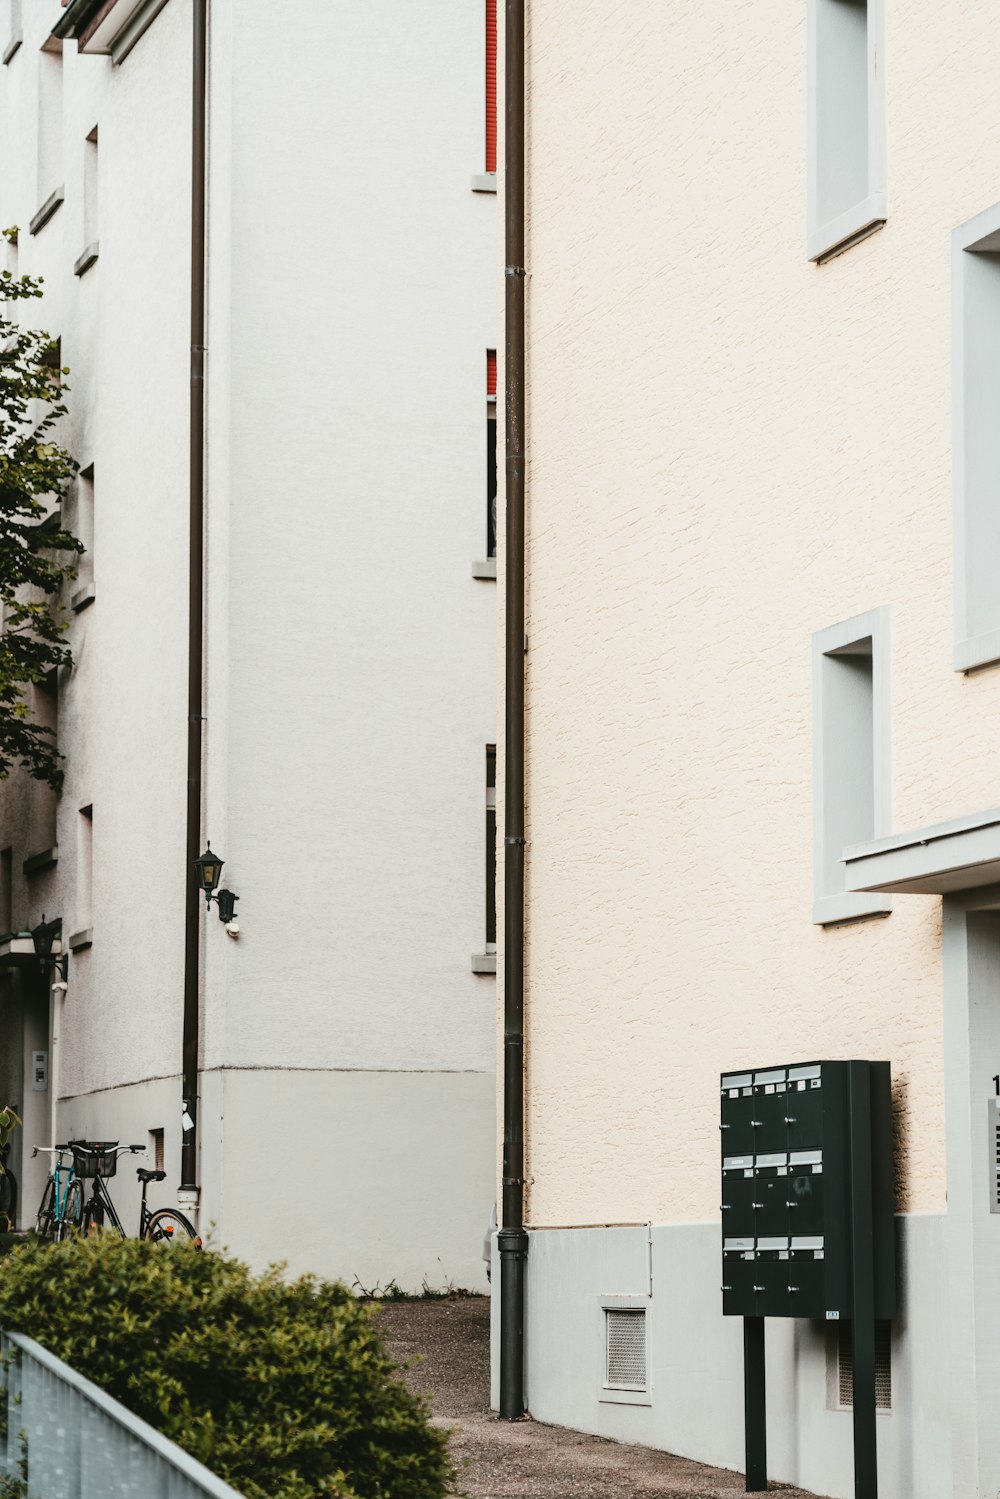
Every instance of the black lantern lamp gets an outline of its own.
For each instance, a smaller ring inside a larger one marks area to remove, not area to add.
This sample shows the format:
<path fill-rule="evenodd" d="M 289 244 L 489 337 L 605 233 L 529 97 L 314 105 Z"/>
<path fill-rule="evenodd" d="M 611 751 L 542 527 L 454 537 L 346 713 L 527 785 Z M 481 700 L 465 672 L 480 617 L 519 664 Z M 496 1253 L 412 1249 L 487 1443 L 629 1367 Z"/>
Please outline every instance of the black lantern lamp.
<path fill-rule="evenodd" d="M 56 958 L 52 958 L 52 949 L 56 941 L 62 938 L 62 921 L 60 917 L 47 922 L 43 913 L 42 922 L 30 931 L 36 956 L 39 960 L 43 973 L 50 968 L 59 973 L 62 979 L 66 979 L 68 964 L 68 954 L 62 954 Z"/>
<path fill-rule="evenodd" d="M 195 861 L 200 890 L 205 894 L 207 907 L 214 899 L 218 905 L 220 920 L 228 925 L 234 920 L 236 903 L 239 897 L 229 890 L 221 889 L 215 894 L 221 876 L 221 872 L 225 861 L 213 853 L 207 844 L 205 853 Z"/>

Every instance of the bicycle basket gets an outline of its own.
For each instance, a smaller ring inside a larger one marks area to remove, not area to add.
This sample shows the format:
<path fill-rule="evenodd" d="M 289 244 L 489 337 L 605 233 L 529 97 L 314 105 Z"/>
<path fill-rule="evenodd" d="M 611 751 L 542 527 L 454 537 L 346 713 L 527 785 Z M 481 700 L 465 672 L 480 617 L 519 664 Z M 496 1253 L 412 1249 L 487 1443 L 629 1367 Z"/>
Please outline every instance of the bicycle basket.
<path fill-rule="evenodd" d="M 70 1145 L 73 1155 L 74 1170 L 78 1177 L 91 1178 L 99 1175 L 105 1179 L 115 1176 L 117 1164 L 116 1149 L 118 1142 L 104 1142 L 70 1141 Z"/>

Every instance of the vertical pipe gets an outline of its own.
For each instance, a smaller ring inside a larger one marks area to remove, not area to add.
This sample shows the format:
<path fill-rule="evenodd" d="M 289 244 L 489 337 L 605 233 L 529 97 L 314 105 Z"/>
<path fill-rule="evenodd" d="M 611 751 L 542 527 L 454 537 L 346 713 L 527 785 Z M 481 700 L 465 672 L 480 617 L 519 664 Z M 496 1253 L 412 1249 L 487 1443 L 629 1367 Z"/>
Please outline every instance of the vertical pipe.
<path fill-rule="evenodd" d="M 524 1323 L 527 1235 L 524 1229 L 524 872 L 525 859 L 524 732 L 525 566 L 525 133 L 524 108 L 525 0 L 505 0 L 505 385 L 506 443 L 505 796 L 504 878 L 504 1132 L 502 1174 L 502 1224 L 498 1236 L 500 1265 L 500 1414 L 502 1419 L 517 1420 L 524 1415 Z"/>
<path fill-rule="evenodd" d="M 189 629 L 186 838 L 185 855 L 185 954 L 182 1068 L 183 1105 L 181 1167 L 181 1190 L 198 1192 L 198 1158 L 199 966 L 201 921 L 200 894 L 194 878 L 194 863 L 200 852 L 202 783 L 204 521 L 206 169 L 207 119 L 207 54 L 208 0 L 193 0 L 193 96 L 192 129 L 190 443 L 189 534 Z"/>

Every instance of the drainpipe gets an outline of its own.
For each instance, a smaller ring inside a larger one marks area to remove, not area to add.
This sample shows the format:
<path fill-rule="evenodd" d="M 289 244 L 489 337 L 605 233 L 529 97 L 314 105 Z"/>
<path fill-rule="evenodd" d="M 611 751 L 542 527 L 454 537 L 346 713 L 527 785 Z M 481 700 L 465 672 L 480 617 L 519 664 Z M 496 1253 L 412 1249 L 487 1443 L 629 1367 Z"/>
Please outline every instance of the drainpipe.
<path fill-rule="evenodd" d="M 502 1225 L 497 1236 L 500 1260 L 500 1418 L 515 1421 L 524 1416 L 524 1310 L 528 1238 L 524 1228 L 524 920 L 525 846 L 524 743 L 525 563 L 525 110 L 524 90 L 525 0 L 506 0 L 505 19 L 505 393 L 506 427 L 505 832 L 504 845 L 505 908 L 504 931 L 504 1136 L 502 1166 Z"/>
<path fill-rule="evenodd" d="M 193 106 L 192 129 L 190 458 L 189 523 L 189 645 L 188 674 L 187 797 L 184 887 L 185 893 L 185 951 L 182 1074 L 183 1101 L 181 1167 L 181 1190 L 189 1207 L 198 1207 L 198 1129 L 199 997 L 201 913 L 200 894 L 194 877 L 195 861 L 200 853 L 202 784 L 204 531 L 206 182 L 208 0 L 193 0 Z"/>

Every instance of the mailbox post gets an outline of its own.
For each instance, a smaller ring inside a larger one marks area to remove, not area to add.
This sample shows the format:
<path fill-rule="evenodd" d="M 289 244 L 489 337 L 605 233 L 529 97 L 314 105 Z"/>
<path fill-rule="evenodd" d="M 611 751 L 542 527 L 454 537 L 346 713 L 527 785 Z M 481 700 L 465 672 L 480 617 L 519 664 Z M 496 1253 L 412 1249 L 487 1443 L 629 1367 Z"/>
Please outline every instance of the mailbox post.
<path fill-rule="evenodd" d="M 877 1499 L 875 1408 L 875 1321 L 892 1319 L 896 1310 L 891 1145 L 891 1078 L 889 1062 L 832 1061 L 727 1073 L 721 1078 L 723 1313 L 744 1317 L 746 1491 L 759 1492 L 767 1488 L 765 1401 L 764 1318 L 775 1316 L 851 1322 L 854 1365 L 854 1450 L 856 1499 Z"/>

